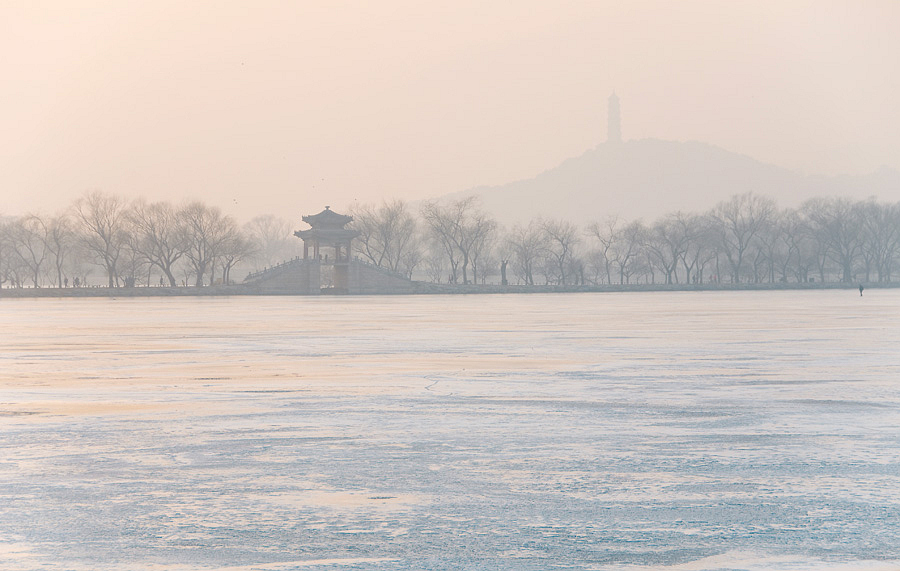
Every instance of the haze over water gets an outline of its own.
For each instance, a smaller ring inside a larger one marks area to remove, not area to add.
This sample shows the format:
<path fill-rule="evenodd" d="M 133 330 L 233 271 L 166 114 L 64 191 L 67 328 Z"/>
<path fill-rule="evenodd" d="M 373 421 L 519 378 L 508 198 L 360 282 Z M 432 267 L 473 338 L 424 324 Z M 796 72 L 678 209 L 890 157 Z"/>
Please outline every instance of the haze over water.
<path fill-rule="evenodd" d="M 632 569 L 896 569 L 900 562 L 900 336 L 899 290 L 817 291 L 438 296 L 1 300 L 0 319 L 7 333 L 0 342 L 0 568 L 5 569 Z"/>

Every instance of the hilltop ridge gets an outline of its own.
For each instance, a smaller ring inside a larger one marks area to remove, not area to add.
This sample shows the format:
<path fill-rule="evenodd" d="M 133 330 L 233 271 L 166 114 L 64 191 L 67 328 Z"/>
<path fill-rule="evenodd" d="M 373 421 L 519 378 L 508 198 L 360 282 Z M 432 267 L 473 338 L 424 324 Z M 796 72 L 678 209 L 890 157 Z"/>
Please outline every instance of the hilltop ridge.
<path fill-rule="evenodd" d="M 732 195 L 751 191 L 774 198 L 782 207 L 797 206 L 806 199 L 818 196 L 847 196 L 858 200 L 873 196 L 886 201 L 900 200 L 900 172 L 885 167 L 867 175 L 805 175 L 709 144 L 694 141 L 678 142 L 654 138 L 602 144 L 533 177 L 495 186 L 481 186 L 444 196 L 451 199 L 478 194 L 484 208 L 505 223 L 525 222 L 537 216 L 560 218 L 582 223 L 614 214 L 629 219 L 643 218 L 649 220 L 673 211 L 703 212 Z"/>

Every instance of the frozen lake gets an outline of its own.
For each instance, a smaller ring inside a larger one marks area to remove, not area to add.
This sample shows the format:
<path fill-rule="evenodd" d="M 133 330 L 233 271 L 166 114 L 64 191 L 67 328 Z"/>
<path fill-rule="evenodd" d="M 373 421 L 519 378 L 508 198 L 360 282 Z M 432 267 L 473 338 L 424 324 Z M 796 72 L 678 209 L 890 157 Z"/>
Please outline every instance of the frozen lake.
<path fill-rule="evenodd" d="M 900 290 L 822 291 L 446 296 L 81 299 L 0 299 L 0 569 L 139 570 L 439 569 L 540 570 L 898 569 L 900 565 Z"/>

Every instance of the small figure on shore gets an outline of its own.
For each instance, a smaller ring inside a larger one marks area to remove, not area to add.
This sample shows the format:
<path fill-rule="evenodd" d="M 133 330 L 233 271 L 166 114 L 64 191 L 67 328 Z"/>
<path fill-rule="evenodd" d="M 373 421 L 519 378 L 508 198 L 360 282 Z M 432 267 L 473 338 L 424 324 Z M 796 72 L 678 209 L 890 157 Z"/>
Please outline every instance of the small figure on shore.
<path fill-rule="evenodd" d="M 69 283 L 68 277 L 65 277 L 64 280 L 64 287 L 67 288 Z"/>
<path fill-rule="evenodd" d="M 74 280 L 74 287 L 76 288 L 80 287 L 80 281 L 79 277 L 75 277 Z"/>
<path fill-rule="evenodd" d="M 863 296 L 864 287 L 861 283 L 859 286 L 859 290 L 860 296 Z"/>

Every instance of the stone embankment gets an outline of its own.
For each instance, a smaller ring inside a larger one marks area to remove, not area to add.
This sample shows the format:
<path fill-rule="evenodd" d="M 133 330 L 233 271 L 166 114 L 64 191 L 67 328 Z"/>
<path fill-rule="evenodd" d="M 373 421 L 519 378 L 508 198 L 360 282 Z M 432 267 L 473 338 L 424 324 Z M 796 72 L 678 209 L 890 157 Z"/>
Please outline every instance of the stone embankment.
<path fill-rule="evenodd" d="M 733 284 L 729 283 L 717 284 L 627 284 L 568 286 L 544 285 L 527 286 L 523 285 L 465 285 L 435 284 L 423 282 L 416 282 L 416 293 L 446 294 L 543 293 L 613 292 L 705 291 L 756 291 L 803 290 L 858 289 L 859 283 L 850 284 L 837 282 L 795 283 L 751 283 Z M 871 283 L 863 282 L 864 289 L 893 288 L 900 287 L 900 283 Z"/>
<path fill-rule="evenodd" d="M 256 293 L 239 285 L 229 286 L 220 286 L 194 287 L 99 287 L 57 288 L 53 287 L 41 288 L 5 288 L 0 291 L 0 299 L 5 298 L 67 297 L 80 298 L 103 297 L 166 297 L 199 296 L 249 295 Z"/>
<path fill-rule="evenodd" d="M 723 284 L 645 284 L 570 286 L 539 285 L 535 286 L 513 285 L 503 286 L 494 284 L 482 285 L 466 285 L 436 284 L 425 282 L 411 282 L 412 287 L 408 291 L 385 292 L 363 292 L 359 295 L 418 295 L 441 294 L 504 294 L 606 292 L 711 291 L 741 291 L 796 290 L 857 289 L 859 284 L 833 283 Z M 116 288 L 100 287 L 60 288 L 0 288 L 0 298 L 70 297 L 77 298 L 106 297 L 165 297 L 198 296 L 269 295 L 292 295 L 281 292 L 265 292 L 255 287 L 239 285 L 195 287 L 120 287 Z M 900 283 L 863 283 L 865 289 L 894 288 L 900 287 Z M 327 294 L 327 288 L 320 293 Z"/>

